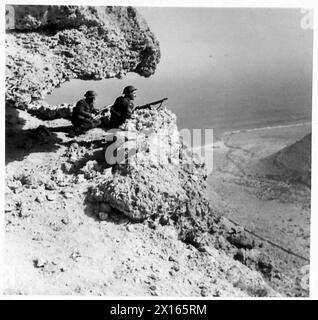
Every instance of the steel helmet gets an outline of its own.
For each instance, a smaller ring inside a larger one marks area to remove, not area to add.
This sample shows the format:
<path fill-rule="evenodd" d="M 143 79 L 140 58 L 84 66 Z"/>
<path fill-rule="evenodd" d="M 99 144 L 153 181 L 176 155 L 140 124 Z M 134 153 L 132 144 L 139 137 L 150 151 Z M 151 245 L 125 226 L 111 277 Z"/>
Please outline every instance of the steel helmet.
<path fill-rule="evenodd" d="M 123 91 L 123 94 L 127 95 L 128 94 L 132 92 L 137 90 L 137 88 L 134 88 L 136 87 L 129 85 L 131 86 L 126 86 Z"/>
<path fill-rule="evenodd" d="M 96 97 L 97 95 L 95 91 L 90 91 L 92 90 L 88 91 L 87 91 L 84 96 L 87 97 Z"/>

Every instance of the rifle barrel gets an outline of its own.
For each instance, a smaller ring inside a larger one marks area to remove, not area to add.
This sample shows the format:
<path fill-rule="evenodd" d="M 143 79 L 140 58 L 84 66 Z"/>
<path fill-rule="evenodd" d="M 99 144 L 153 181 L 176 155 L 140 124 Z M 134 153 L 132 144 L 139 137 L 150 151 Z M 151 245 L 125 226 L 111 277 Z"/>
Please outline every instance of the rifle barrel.
<path fill-rule="evenodd" d="M 169 98 L 164 98 L 157 101 L 149 103 L 151 104 L 149 105 L 155 105 L 160 103 L 168 99 Z"/>
<path fill-rule="evenodd" d="M 163 102 L 169 98 L 165 98 L 152 102 L 149 103 L 141 106 L 138 106 L 134 109 L 138 110 L 139 109 L 143 109 L 151 107 L 153 105 L 155 105 Z"/>

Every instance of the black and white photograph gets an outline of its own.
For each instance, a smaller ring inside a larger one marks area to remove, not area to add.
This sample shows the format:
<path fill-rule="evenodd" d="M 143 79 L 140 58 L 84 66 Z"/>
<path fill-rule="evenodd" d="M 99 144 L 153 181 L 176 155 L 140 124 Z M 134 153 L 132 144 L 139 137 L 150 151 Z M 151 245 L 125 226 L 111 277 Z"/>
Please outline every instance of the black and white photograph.
<path fill-rule="evenodd" d="M 314 9 L 300 6 L 258 7 L 181 5 L 175 6 L 118 4 L 103 2 L 56 3 L 48 0 L 40 4 L 19 4 L 9 1 L 5 4 L 4 65 L 5 126 L 3 230 L 3 296 L 131 297 L 151 299 L 168 297 L 212 299 L 223 298 L 309 298 L 311 294 L 311 218 L 313 101 Z"/>

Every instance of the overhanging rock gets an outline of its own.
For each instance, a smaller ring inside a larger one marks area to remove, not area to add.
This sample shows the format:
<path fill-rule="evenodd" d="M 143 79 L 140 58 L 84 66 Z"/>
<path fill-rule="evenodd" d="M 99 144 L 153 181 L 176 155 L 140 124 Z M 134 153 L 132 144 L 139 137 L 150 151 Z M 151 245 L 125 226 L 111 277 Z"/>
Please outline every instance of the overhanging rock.
<path fill-rule="evenodd" d="M 121 78 L 128 72 L 135 72 L 143 76 L 147 77 L 153 74 L 160 59 L 159 43 L 143 19 L 134 8 L 130 7 L 78 6 L 42 6 L 12 5 L 7 13 L 15 14 L 10 18 L 14 20 L 6 35 L 6 100 L 17 108 L 27 110 L 43 119 L 53 119 L 63 117 L 69 117 L 73 106 L 69 105 L 51 106 L 44 102 L 45 96 L 64 82 L 72 79 L 95 80 L 114 77 Z M 84 93 L 79 93 L 79 99 Z"/>

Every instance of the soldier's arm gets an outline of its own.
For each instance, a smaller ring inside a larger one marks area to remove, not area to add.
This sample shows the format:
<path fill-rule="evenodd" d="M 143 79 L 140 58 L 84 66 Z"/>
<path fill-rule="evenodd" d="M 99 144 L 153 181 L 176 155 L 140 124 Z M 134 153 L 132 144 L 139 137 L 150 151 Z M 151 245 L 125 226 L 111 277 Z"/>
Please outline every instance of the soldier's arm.
<path fill-rule="evenodd" d="M 130 119 L 132 116 L 134 110 L 134 106 L 131 102 L 131 104 L 127 103 L 125 107 L 126 118 Z"/>
<path fill-rule="evenodd" d="M 89 112 L 85 111 L 85 106 L 81 103 L 79 106 L 78 111 L 78 115 L 84 118 L 91 118 L 91 114 Z"/>
<path fill-rule="evenodd" d="M 100 110 L 95 107 L 92 108 L 92 113 L 96 115 L 97 114 L 98 114 Z"/>

